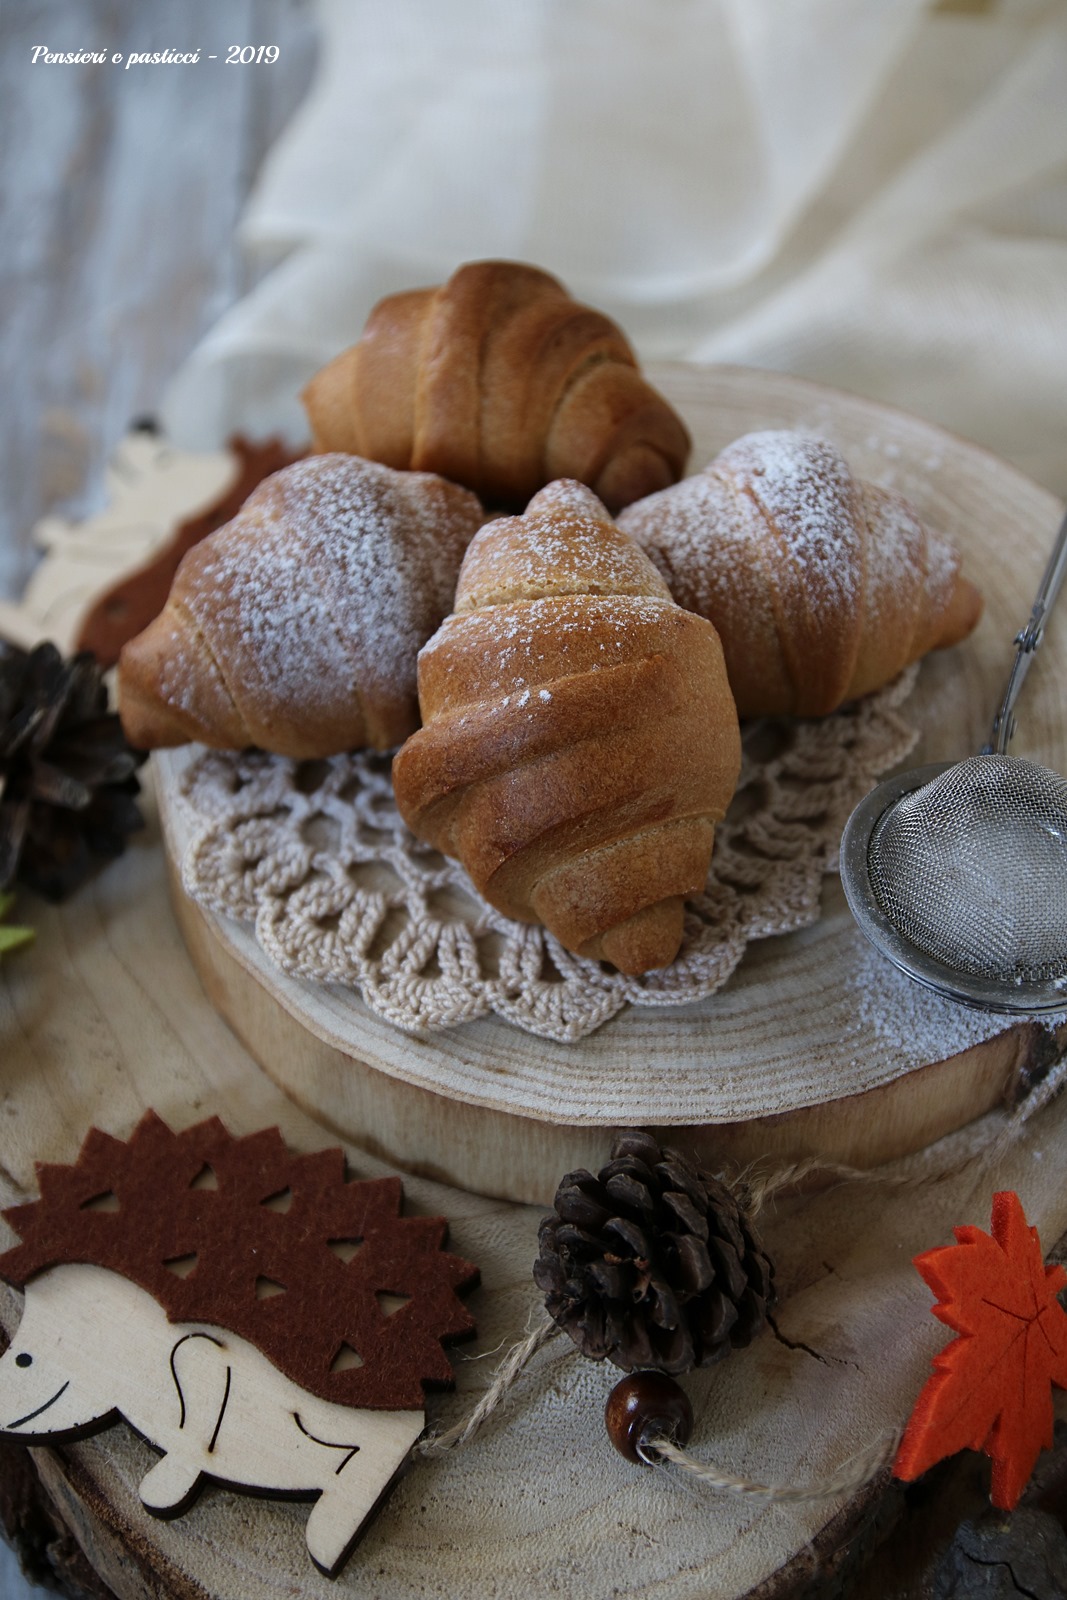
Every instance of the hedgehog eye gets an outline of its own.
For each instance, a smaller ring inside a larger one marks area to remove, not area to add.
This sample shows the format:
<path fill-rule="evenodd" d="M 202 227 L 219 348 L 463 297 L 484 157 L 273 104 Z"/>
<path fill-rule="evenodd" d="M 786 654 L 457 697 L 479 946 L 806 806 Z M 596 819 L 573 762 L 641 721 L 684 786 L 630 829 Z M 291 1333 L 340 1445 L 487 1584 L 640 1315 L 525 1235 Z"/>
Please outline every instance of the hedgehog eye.
<path fill-rule="evenodd" d="M 19 1352 L 15 1358 L 16 1365 L 25 1368 L 32 1364 L 33 1357 L 27 1352 Z"/>

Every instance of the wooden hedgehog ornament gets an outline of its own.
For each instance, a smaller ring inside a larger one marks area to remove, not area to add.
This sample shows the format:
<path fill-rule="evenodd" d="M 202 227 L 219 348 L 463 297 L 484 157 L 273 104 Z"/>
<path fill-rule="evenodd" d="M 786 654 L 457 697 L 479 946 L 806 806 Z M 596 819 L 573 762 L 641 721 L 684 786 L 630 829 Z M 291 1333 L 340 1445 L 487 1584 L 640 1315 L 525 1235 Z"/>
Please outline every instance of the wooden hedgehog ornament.
<path fill-rule="evenodd" d="M 0 1257 L 0 1277 L 26 1293 L 19 1333 L 0 1362 L 0 1433 L 32 1442 L 85 1435 L 123 1418 L 163 1454 L 139 1485 L 143 1504 L 160 1517 L 183 1513 L 207 1478 L 250 1492 L 317 1498 L 305 1530 L 311 1559 L 328 1575 L 336 1573 L 424 1427 L 424 1387 L 449 1385 L 453 1374 L 441 1343 L 473 1335 L 475 1323 L 457 1295 L 479 1281 L 476 1267 L 444 1251 L 445 1219 L 401 1216 L 401 1179 L 349 1181 L 340 1148 L 293 1156 L 275 1127 L 235 1139 L 215 1117 L 176 1134 L 149 1111 L 126 1143 L 93 1128 L 73 1166 L 38 1165 L 40 1199 L 3 1213 L 22 1241 Z"/>

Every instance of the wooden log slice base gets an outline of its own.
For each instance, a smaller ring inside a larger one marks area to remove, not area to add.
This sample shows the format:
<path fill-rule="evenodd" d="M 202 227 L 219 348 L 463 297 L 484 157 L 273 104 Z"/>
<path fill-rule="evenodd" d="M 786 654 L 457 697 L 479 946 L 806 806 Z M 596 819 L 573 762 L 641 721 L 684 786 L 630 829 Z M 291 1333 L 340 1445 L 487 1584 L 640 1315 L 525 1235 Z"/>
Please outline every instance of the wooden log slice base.
<path fill-rule="evenodd" d="M 411 1467 L 335 1582 L 310 1566 L 303 1538 L 308 1507 L 262 1502 L 212 1487 L 185 1517 L 161 1523 L 142 1508 L 136 1490 L 154 1455 L 126 1426 L 29 1457 L 60 1528 L 72 1531 L 104 1591 L 126 1600 L 266 1600 L 385 1596 L 392 1600 L 527 1600 L 531 1594 L 569 1594 L 577 1600 L 792 1600 L 835 1585 L 899 1509 L 900 1489 L 883 1498 L 881 1482 L 831 1501 L 775 1505 L 703 1493 L 620 1459 L 603 1433 L 603 1404 L 619 1373 L 577 1358 L 561 1338 L 537 1357 L 504 1407 L 463 1450 Z M 236 1134 L 276 1123 L 294 1151 L 329 1144 L 322 1105 L 311 1118 L 294 1103 L 300 1075 L 315 1088 L 309 1028 L 275 1042 L 272 1072 L 291 1089 L 284 1095 L 226 1027 L 228 985 L 248 980 L 244 930 L 226 930 L 236 953 L 230 958 L 211 927 L 201 964 L 220 1009 L 207 1002 L 169 908 L 162 854 L 150 787 L 146 829 L 123 857 L 60 909 L 21 896 L 16 916 L 37 928 L 37 940 L 0 965 L 0 1203 L 16 1204 L 37 1192 L 36 1161 L 71 1163 L 91 1123 L 126 1139 L 149 1105 L 177 1129 L 217 1113 Z M 946 1337 L 910 1258 L 950 1239 L 954 1223 L 988 1224 L 992 1190 L 1014 1187 L 1047 1247 L 1067 1229 L 1067 1100 L 1060 1099 L 1030 1123 L 992 1169 L 962 1162 L 998 1131 L 995 1116 L 911 1159 L 908 1171 L 953 1174 L 902 1194 L 877 1182 L 845 1185 L 765 1213 L 760 1228 L 777 1265 L 780 1303 L 772 1330 L 719 1366 L 683 1380 L 696 1412 L 691 1451 L 754 1480 L 802 1484 L 827 1476 L 903 1423 Z M 883 467 L 969 548 L 978 535 L 990 618 L 964 650 L 925 671 L 947 708 L 926 739 L 925 758 L 975 748 L 1000 689 L 1010 637 L 1027 611 L 1057 515 L 1054 501 L 999 463 L 908 418 L 770 375 L 679 371 L 656 374 L 691 422 L 711 406 L 695 462 L 744 429 L 781 422 L 835 430 L 861 468 Z M 1028 1025 L 968 1039 L 988 1023 L 937 1003 L 856 952 L 831 883 L 825 918 L 806 934 L 757 946 L 700 1022 L 705 1050 L 725 1033 L 751 1039 L 755 1066 L 727 1084 L 744 1122 L 793 1116 L 756 1100 L 767 1069 L 796 1058 L 809 1081 L 808 1109 L 833 1104 L 813 1071 L 830 1072 L 826 1041 L 850 1037 L 855 1059 L 891 1061 L 884 1082 L 857 1091 L 872 1123 L 884 1124 L 902 1058 L 916 1078 L 975 1072 L 964 1060 L 977 1043 L 993 1079 L 1017 1072 L 1038 1038 Z M 497 1164 L 526 1153 L 523 1183 L 547 1195 L 579 1150 L 594 1168 L 606 1160 L 612 1127 L 625 1119 L 604 1095 L 569 1125 L 544 1116 L 567 1073 L 585 1094 L 626 1030 L 648 1020 L 632 1012 L 567 1054 L 500 1028 L 479 1089 L 464 1100 L 366 1065 L 362 1076 L 398 1084 L 441 1116 L 462 1107 L 450 1137 L 467 1155 L 517 1129 Z M 451 1218 L 451 1248 L 481 1264 L 483 1285 L 472 1298 L 480 1343 L 456 1364 L 457 1393 L 429 1398 L 430 1423 L 445 1428 L 463 1418 L 488 1385 L 498 1358 L 541 1313 L 530 1275 L 540 1211 L 464 1193 L 416 1176 L 404 1182 L 408 1210 Z M 1018 742 L 1025 753 L 1067 769 L 1055 681 L 1062 678 L 1063 618 L 1056 619 L 1027 687 Z M 354 1092 L 339 1110 L 354 1127 L 348 1151 L 355 1176 L 376 1177 L 389 1168 L 367 1151 L 386 1142 Z M 824 970 L 837 949 L 853 950 L 855 986 L 829 1005 Z M 541 1081 L 518 1064 L 527 1051 L 548 1082 L 533 1113 L 508 1107 L 516 1083 Z M 453 1075 L 470 1074 L 483 1025 L 449 1034 Z M 693 1147 L 684 1104 L 671 1105 L 666 1078 L 656 1125 Z M 771 974 L 792 965 L 809 996 L 802 1015 Z M 338 1086 L 360 1080 L 341 1047 L 320 1071 Z M 0 1325 L 11 1334 L 21 1314 L 17 1295 L 0 1285 Z M 393 1035 L 413 1074 L 433 1045 Z M 861 1578 L 854 1591 L 875 1600 L 903 1591 Z M 275 999 L 261 1007 L 264 1028 L 290 1014 Z M 672 1087 L 682 1103 L 692 1087 L 683 1063 Z M 482 1116 L 495 1088 L 500 1123 Z"/>
<path fill-rule="evenodd" d="M 310 1564 L 303 1539 L 308 1506 L 260 1501 L 212 1486 L 186 1515 L 168 1523 L 151 1518 L 139 1502 L 138 1485 L 155 1458 L 150 1447 L 121 1425 L 85 1442 L 31 1452 L 38 1478 L 105 1586 L 121 1600 L 274 1600 L 297 1593 L 315 1600 L 388 1595 L 390 1600 L 525 1600 L 532 1594 L 566 1593 L 578 1600 L 707 1600 L 795 1600 L 811 1577 L 833 1573 L 881 1524 L 880 1484 L 833 1501 L 774 1506 L 704 1493 L 623 1461 L 603 1433 L 604 1402 L 619 1372 L 578 1358 L 562 1337 L 536 1357 L 505 1406 L 463 1450 L 413 1467 L 393 1491 L 337 1581 L 326 1580 Z M 846 1185 L 764 1213 L 760 1229 L 777 1265 L 781 1298 L 773 1329 L 720 1365 L 682 1380 L 696 1412 L 691 1451 L 753 1479 L 802 1485 L 827 1476 L 903 1422 L 947 1333 L 929 1314 L 930 1295 L 909 1263 L 917 1251 L 950 1242 L 954 1223 L 988 1224 L 993 1189 L 1015 1188 L 1046 1245 L 1067 1228 L 1067 1099 L 1036 1117 L 991 1171 L 962 1161 L 999 1126 L 981 1122 L 911 1160 L 909 1171 L 956 1174 L 903 1194 L 876 1183 Z M 217 1113 L 235 1134 L 277 1123 L 293 1151 L 318 1149 L 333 1140 L 260 1070 L 204 996 L 169 910 L 159 837 L 149 791 L 148 829 L 117 862 L 60 909 L 21 897 L 17 913 L 37 928 L 37 940 L 0 965 L 0 1203 L 16 1204 L 37 1192 L 36 1162 L 70 1163 L 92 1123 L 126 1139 L 149 1105 L 176 1129 Z M 408 1211 L 450 1217 L 450 1248 L 481 1265 L 483 1286 L 470 1298 L 480 1337 L 456 1362 L 457 1393 L 429 1396 L 430 1424 L 449 1428 L 483 1395 L 502 1352 L 541 1314 L 531 1275 L 540 1212 L 409 1177 L 404 1184 Z M 0 1322 L 10 1335 L 19 1323 L 19 1297 L 0 1285 Z M 377 1177 L 389 1168 L 349 1143 L 354 1176 Z M 604 1127 L 591 1164 L 606 1160 L 610 1134 Z"/>
<path fill-rule="evenodd" d="M 755 943 L 724 991 L 694 1006 L 630 1008 L 575 1045 L 540 1040 L 492 1017 L 424 1037 L 409 1037 L 378 1018 L 350 991 L 293 980 L 274 968 L 247 929 L 213 916 L 186 900 L 172 866 L 173 905 L 194 963 L 214 1004 L 276 1083 L 324 1125 L 399 1166 L 481 1193 L 547 1204 L 559 1173 L 601 1160 L 612 1129 L 641 1124 L 667 1140 L 684 1128 L 687 1146 L 709 1161 L 822 1157 L 868 1167 L 924 1147 L 1014 1095 L 1047 1051 L 1048 1034 L 1035 1024 L 971 1011 L 918 988 L 867 947 L 852 921 L 836 878 L 826 880 L 821 921 L 801 933 Z M 969 755 L 982 744 L 1011 661 L 1011 640 L 1028 611 L 1061 512 L 1054 498 L 985 451 L 887 407 L 789 377 L 751 370 L 662 365 L 650 375 L 682 413 L 694 436 L 693 468 L 699 468 L 730 440 L 755 428 L 790 427 L 831 437 L 859 475 L 904 492 L 934 529 L 950 536 L 963 551 L 964 569 L 986 594 L 986 614 L 974 636 L 956 649 L 929 657 L 904 715 L 924 732 L 909 765 Z M 1056 618 L 1029 680 L 1013 752 L 1067 771 L 1067 724 L 1057 687 L 1067 664 L 1067 626 Z M 188 751 L 156 758 L 161 808 L 171 863 L 181 858 L 190 825 L 176 794 Z"/>

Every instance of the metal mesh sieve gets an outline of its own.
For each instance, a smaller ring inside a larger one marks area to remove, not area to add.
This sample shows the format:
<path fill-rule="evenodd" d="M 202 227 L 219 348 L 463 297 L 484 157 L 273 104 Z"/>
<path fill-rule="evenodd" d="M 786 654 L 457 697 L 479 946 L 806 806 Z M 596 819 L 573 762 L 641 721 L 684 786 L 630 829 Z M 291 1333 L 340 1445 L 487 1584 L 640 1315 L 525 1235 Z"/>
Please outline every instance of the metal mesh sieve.
<path fill-rule="evenodd" d="M 870 886 L 882 914 L 912 946 L 958 971 L 1010 984 L 1067 979 L 1067 781 L 1047 769 L 1021 759 L 995 754 L 966 759 L 902 798 L 885 812 L 868 840 L 867 863 Z"/>

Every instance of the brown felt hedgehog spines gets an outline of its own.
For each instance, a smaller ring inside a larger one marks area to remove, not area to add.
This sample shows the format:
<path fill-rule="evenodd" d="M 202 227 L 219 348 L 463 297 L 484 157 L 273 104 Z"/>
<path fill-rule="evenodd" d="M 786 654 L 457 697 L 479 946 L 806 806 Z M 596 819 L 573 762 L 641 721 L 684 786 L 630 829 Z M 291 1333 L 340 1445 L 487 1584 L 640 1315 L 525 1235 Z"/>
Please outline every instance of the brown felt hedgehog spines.
<path fill-rule="evenodd" d="M 442 1217 L 403 1217 L 401 1179 L 349 1180 L 339 1147 L 297 1156 L 288 1151 L 277 1127 L 236 1138 L 214 1117 L 176 1134 L 150 1110 L 126 1142 L 93 1128 L 73 1165 L 38 1165 L 40 1198 L 2 1213 L 22 1241 L 0 1257 L 0 1276 L 20 1289 L 35 1275 L 60 1263 L 83 1262 L 111 1269 L 153 1294 L 173 1322 L 211 1322 L 245 1338 L 299 1386 L 334 1403 L 376 1409 L 423 1408 L 425 1387 L 450 1385 L 453 1371 L 441 1343 L 472 1335 L 475 1323 L 457 1295 L 479 1281 L 474 1265 L 442 1250 L 447 1227 Z M 357 1352 L 361 1365 L 345 1365 L 345 1349 Z"/>

